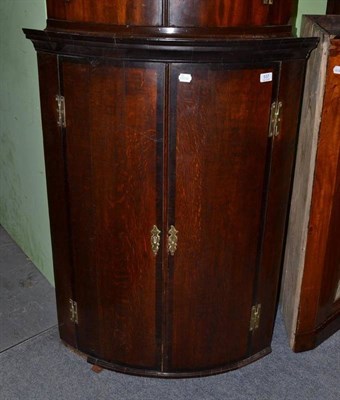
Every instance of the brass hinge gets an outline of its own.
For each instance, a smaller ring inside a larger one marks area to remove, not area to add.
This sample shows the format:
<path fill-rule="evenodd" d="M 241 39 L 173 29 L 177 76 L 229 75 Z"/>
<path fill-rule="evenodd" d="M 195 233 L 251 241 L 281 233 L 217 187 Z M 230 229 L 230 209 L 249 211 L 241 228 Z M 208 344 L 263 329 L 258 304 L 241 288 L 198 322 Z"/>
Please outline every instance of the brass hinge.
<path fill-rule="evenodd" d="M 272 103 L 271 109 L 270 120 L 269 133 L 269 137 L 275 137 L 279 135 L 280 134 L 281 122 L 281 113 L 282 107 L 283 105 L 281 101 L 280 102 L 276 102 Z"/>
<path fill-rule="evenodd" d="M 253 306 L 251 311 L 250 328 L 249 330 L 252 331 L 258 329 L 260 320 L 261 312 L 261 304 L 256 304 L 258 305 Z"/>
<path fill-rule="evenodd" d="M 273 5 L 274 1 L 275 0 L 263 0 L 263 4 Z"/>
<path fill-rule="evenodd" d="M 69 299 L 70 307 L 70 319 L 73 323 L 78 324 L 78 315 L 77 302 L 71 299 Z"/>
<path fill-rule="evenodd" d="M 56 95 L 55 100 L 56 98 L 57 106 L 58 119 L 57 124 L 58 126 L 64 128 L 66 127 L 66 116 L 65 103 L 65 99 L 64 97 L 60 95 Z"/>

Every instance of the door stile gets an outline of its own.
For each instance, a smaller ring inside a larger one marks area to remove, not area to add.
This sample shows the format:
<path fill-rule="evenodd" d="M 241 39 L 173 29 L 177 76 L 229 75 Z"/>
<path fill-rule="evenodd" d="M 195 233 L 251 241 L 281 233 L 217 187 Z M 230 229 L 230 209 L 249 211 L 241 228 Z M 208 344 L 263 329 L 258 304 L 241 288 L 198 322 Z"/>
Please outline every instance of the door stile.
<path fill-rule="evenodd" d="M 168 97 L 167 93 L 168 87 L 168 65 L 160 65 L 161 75 L 158 79 L 157 90 L 157 137 L 156 160 L 156 199 L 157 225 L 161 231 L 161 240 L 156 262 L 156 324 L 158 367 L 161 371 L 165 371 L 166 334 L 165 330 L 166 322 L 166 310 L 167 298 L 166 285 L 167 267 L 166 246 L 167 202 L 167 178 L 168 174 L 167 163 L 168 123 Z"/>
<path fill-rule="evenodd" d="M 59 331 L 61 339 L 73 346 L 77 347 L 76 327 L 70 318 L 70 305 L 69 301 L 74 295 L 74 273 L 72 265 L 70 242 L 70 225 L 67 196 L 66 174 L 64 149 L 65 139 L 65 128 L 58 126 L 58 118 L 56 96 L 62 95 L 62 86 L 60 81 L 59 56 L 48 54 L 38 53 L 39 79 L 42 122 L 48 197 L 49 203 L 49 215 L 53 254 L 54 273 L 57 290 L 56 295 L 58 314 Z"/>
<path fill-rule="evenodd" d="M 278 296 L 277 297 L 281 268 L 285 233 L 286 229 L 288 206 L 291 189 L 291 182 L 296 154 L 297 142 L 297 130 L 301 104 L 301 97 L 304 83 L 305 69 L 303 59 L 298 59 L 280 62 L 279 90 L 276 97 L 282 104 L 282 112 L 280 132 L 278 136 L 273 138 L 271 168 L 268 185 L 267 214 L 264 224 L 264 236 L 261 257 L 257 271 L 258 276 L 257 295 L 257 302 L 262 303 L 263 318 L 259 328 L 253 335 L 251 345 L 251 351 L 255 352 L 266 344 L 270 345 L 272 332 L 275 320 L 275 310 L 277 306 Z M 290 85 L 293 78 L 295 85 Z"/>
<path fill-rule="evenodd" d="M 171 285 L 170 282 L 170 275 L 169 271 L 171 267 L 169 263 L 167 248 L 167 236 L 169 221 L 169 205 L 171 204 L 169 196 L 170 184 L 170 166 L 169 164 L 170 158 L 171 116 L 170 100 L 171 96 L 170 89 L 170 65 L 166 63 L 164 70 L 164 75 L 162 89 L 158 94 L 163 96 L 164 101 L 162 105 L 162 129 L 163 133 L 162 154 L 162 166 L 163 164 L 162 176 L 162 250 L 161 264 L 158 269 L 160 281 L 158 285 L 161 291 L 161 306 L 159 312 L 159 322 L 161 329 L 161 342 L 160 351 L 161 371 L 168 371 L 168 359 L 170 342 L 169 329 L 169 322 L 171 319 L 169 316 L 169 297 Z"/>
<path fill-rule="evenodd" d="M 76 274 L 74 266 L 73 239 L 72 225 L 71 212 L 70 191 L 69 180 L 68 168 L 67 147 L 67 126 L 65 122 L 66 126 L 60 127 L 60 130 L 62 138 L 62 147 L 64 176 L 65 192 L 65 198 L 68 205 L 67 208 L 68 234 L 68 241 L 67 245 L 69 253 L 70 263 L 70 283 L 71 287 L 72 295 L 70 302 L 75 302 L 77 297 L 76 294 L 75 276 Z M 63 62 L 63 57 L 57 54 L 58 81 L 59 91 L 59 95 L 65 98 L 64 87 Z M 78 328 L 76 323 L 74 323 L 74 330 L 75 334 L 76 348 L 78 348 L 79 342 L 78 332 Z"/>
<path fill-rule="evenodd" d="M 65 175 L 67 191 L 66 195 L 69 203 L 70 241 L 73 275 L 73 286 L 74 300 L 78 305 L 78 327 L 76 324 L 77 340 L 79 349 L 84 350 L 90 355 L 95 355 L 101 352 L 101 343 L 99 339 L 99 324 L 93 324 L 90 329 L 84 330 L 84 326 L 88 326 L 92 317 L 95 322 L 95 316 L 97 312 L 101 320 L 101 309 L 98 304 L 97 287 L 91 282 L 97 282 L 97 265 L 94 244 L 94 239 L 97 235 L 96 214 L 96 207 L 92 185 L 94 173 L 93 158 L 93 140 L 91 128 L 91 93 L 87 96 L 77 96 L 76 92 L 85 93 L 91 91 L 91 66 L 80 59 L 60 58 L 60 84 L 65 98 L 66 122 L 64 146 L 65 168 Z M 81 188 L 74 184 L 83 169 L 88 171 Z M 78 135 L 81 130 L 83 143 L 78 142 Z M 76 113 L 83 115 L 83 119 L 74 118 Z M 78 149 L 77 155 L 74 150 L 79 146 L 83 146 L 82 150 Z M 79 225 L 79 221 L 86 221 L 86 224 Z M 93 277 L 90 281 L 87 276 Z M 77 66 L 81 69 L 76 71 Z M 84 295 L 91 292 L 91 295 Z M 83 269 L 87 271 L 86 275 Z"/>
<path fill-rule="evenodd" d="M 265 230 L 266 225 L 270 185 L 272 168 L 272 161 L 275 138 L 274 136 L 270 136 L 271 123 L 270 119 L 271 117 L 269 114 L 268 125 L 268 136 L 266 160 L 265 171 L 265 177 L 261 213 L 261 225 L 259 237 L 257 256 L 256 263 L 255 275 L 253 283 L 253 304 L 256 305 L 260 304 L 258 297 L 258 286 L 260 282 L 259 278 L 264 246 Z M 281 75 L 281 62 L 274 65 L 273 78 L 272 104 L 279 101 L 279 91 Z M 248 337 L 248 355 L 252 355 L 252 339 L 255 331 L 250 329 Z"/>

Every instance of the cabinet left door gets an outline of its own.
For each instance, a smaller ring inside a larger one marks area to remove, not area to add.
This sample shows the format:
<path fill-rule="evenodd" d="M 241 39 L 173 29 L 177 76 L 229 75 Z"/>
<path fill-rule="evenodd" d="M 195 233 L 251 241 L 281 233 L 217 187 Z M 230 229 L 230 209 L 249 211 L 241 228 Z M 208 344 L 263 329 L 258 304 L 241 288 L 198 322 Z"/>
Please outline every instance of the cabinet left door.
<path fill-rule="evenodd" d="M 151 232 L 154 226 L 162 230 L 163 112 L 163 97 L 164 73 L 162 64 L 153 63 L 115 63 L 102 61 L 39 55 L 40 79 L 46 163 L 49 185 L 49 202 L 56 274 L 56 289 L 59 303 L 63 305 L 59 310 L 60 333 L 63 339 L 87 354 L 112 364 L 148 369 L 158 369 L 160 364 L 160 347 L 161 319 L 158 299 L 161 295 L 161 267 L 162 247 L 161 242 L 156 256 L 151 245 Z M 54 96 L 59 93 L 65 100 L 65 126 L 56 128 L 58 119 L 57 104 Z M 72 329 L 68 304 L 71 297 L 77 303 L 78 323 Z M 63 334 L 64 324 L 69 326 L 71 334 Z"/>
<path fill-rule="evenodd" d="M 130 0 L 102 0 L 98 1 L 90 0 L 47 0 L 47 13 L 49 19 L 64 20 L 76 22 L 81 22 L 102 23 L 118 25 L 151 26 L 158 26 L 162 24 L 162 0 L 144 0 L 143 2 Z"/>

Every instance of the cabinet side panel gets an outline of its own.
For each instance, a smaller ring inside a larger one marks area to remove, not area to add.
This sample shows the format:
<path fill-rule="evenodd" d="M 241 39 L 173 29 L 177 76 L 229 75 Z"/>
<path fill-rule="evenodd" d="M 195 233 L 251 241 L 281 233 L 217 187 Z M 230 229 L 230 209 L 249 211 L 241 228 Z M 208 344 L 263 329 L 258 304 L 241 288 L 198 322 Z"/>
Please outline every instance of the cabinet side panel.
<path fill-rule="evenodd" d="M 63 131 L 58 127 L 57 123 L 58 119 L 57 110 L 56 96 L 59 92 L 58 75 L 58 61 L 57 56 L 44 54 L 38 54 L 41 109 L 44 143 L 45 161 L 48 195 L 51 236 L 52 242 L 54 268 L 56 291 L 59 329 L 61 338 L 70 345 L 77 347 L 75 331 L 75 327 L 70 318 L 70 306 L 69 299 L 73 298 L 72 284 L 73 278 L 71 260 L 68 209 L 65 175 L 65 162 L 63 154 Z"/>
<path fill-rule="evenodd" d="M 133 25 L 150 26 L 161 25 L 162 21 L 162 0 L 144 0 L 143 2 L 127 0 L 102 0 L 98 1 L 88 0 L 74 0 L 67 2 L 59 0 L 48 0 L 48 17 L 51 19 L 65 19 L 71 21 L 105 23 L 119 25 Z"/>
<path fill-rule="evenodd" d="M 79 321 L 79 348 L 93 356 L 108 362 L 134 367 L 159 369 L 159 339 L 157 335 L 156 294 L 157 259 L 151 249 L 151 231 L 154 225 L 163 226 L 156 205 L 162 206 L 157 189 L 157 170 L 161 168 L 157 157 L 158 143 L 163 143 L 158 124 L 158 94 L 159 82 L 162 78 L 162 68 L 153 64 L 112 64 L 98 61 L 90 64 L 80 64 L 64 61 L 65 96 L 68 116 L 68 152 L 73 236 Z"/>
<path fill-rule="evenodd" d="M 173 279 L 173 303 L 172 350 L 170 363 L 172 370 L 208 369 L 247 358 L 249 325 L 253 296 L 254 279 L 256 271 L 258 245 L 261 238 L 261 213 L 265 180 L 266 160 L 268 148 L 268 125 L 273 86 L 271 81 L 260 83 L 261 73 L 273 73 L 273 68 L 229 70 L 225 67 L 181 65 L 173 68 L 172 83 L 176 89 L 172 99 L 172 118 L 171 149 L 176 148 L 175 170 L 176 176 L 173 181 L 174 210 L 170 209 L 169 221 L 178 229 L 178 247 L 174 256 L 170 256 Z M 192 82 L 179 81 L 180 73 L 191 73 Z"/>
<path fill-rule="evenodd" d="M 271 171 L 269 186 L 267 212 L 265 226 L 263 248 L 258 279 L 257 303 L 261 303 L 261 316 L 259 328 L 253 332 L 252 344 L 252 353 L 260 350 L 271 342 L 278 294 L 279 279 L 281 270 L 285 232 L 293 169 L 296 151 L 300 107 L 305 71 L 305 60 L 282 62 L 280 86 L 277 99 L 283 103 L 280 131 L 279 135 L 273 139 L 273 147 Z"/>
<path fill-rule="evenodd" d="M 320 36 L 319 47 L 312 53 L 308 62 L 303 99 L 297 156 L 289 217 L 288 228 L 285 250 L 282 284 L 282 312 L 291 346 L 293 348 L 296 333 L 301 290 L 301 284 L 304 271 L 306 246 L 315 166 L 315 162 L 325 86 L 325 75 L 327 64 L 329 40 L 310 19 L 305 18 L 302 32 L 302 36 Z"/>

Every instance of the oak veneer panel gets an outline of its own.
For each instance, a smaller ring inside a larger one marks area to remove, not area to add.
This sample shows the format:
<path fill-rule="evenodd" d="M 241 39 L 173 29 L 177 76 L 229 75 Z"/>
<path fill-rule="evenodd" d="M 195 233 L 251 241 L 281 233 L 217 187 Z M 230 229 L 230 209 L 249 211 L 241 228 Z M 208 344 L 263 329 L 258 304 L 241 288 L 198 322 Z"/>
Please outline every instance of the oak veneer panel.
<path fill-rule="evenodd" d="M 306 86 L 302 114 L 302 121 L 291 208 L 284 267 L 283 286 L 283 312 L 292 348 L 296 351 L 310 350 L 340 328 L 340 302 L 335 299 L 340 277 L 340 255 L 338 245 L 340 219 L 339 215 L 340 201 L 339 193 L 340 171 L 339 157 L 340 149 L 340 75 L 333 72 L 334 67 L 340 65 L 340 41 L 335 37 L 339 29 L 340 17 L 315 16 L 304 18 L 303 34 L 307 36 L 320 36 L 320 43 L 318 49 L 312 56 L 307 69 Z"/>
<path fill-rule="evenodd" d="M 97 1 L 91 0 L 47 0 L 47 8 L 48 18 L 53 19 L 57 19 L 73 21 L 91 22 L 121 25 L 139 25 L 144 26 L 161 25 L 162 21 L 162 1 L 158 0 L 130 1 L 132 0 L 101 0 Z"/>
<path fill-rule="evenodd" d="M 171 176 L 170 201 L 174 197 L 174 207 L 170 206 L 169 224 L 174 224 L 178 232 L 178 245 L 171 268 L 173 287 L 171 312 L 173 317 L 171 333 L 172 350 L 169 362 L 171 370 L 183 370 L 197 368 L 212 368 L 224 364 L 226 360 L 239 360 L 247 356 L 250 313 L 253 303 L 253 287 L 257 264 L 257 252 L 261 236 L 261 213 L 265 183 L 269 114 L 272 97 L 272 82 L 260 83 L 260 73 L 273 71 L 272 67 L 260 69 L 229 70 L 222 66 L 216 68 L 206 65 L 196 66 L 190 65 L 173 65 L 171 75 L 173 88 L 171 152 L 170 165 L 175 169 Z M 178 82 L 179 73 L 190 73 L 193 80 L 189 83 Z"/>
<path fill-rule="evenodd" d="M 141 368 L 159 368 L 156 325 L 156 258 L 152 252 L 150 242 L 150 232 L 154 224 L 158 224 L 156 206 L 157 202 L 156 175 L 158 166 L 156 153 L 158 140 L 157 117 L 158 79 L 162 80 L 162 68 L 155 65 L 122 65 L 80 63 L 64 60 L 63 65 L 63 82 L 68 116 L 67 125 L 67 153 L 70 197 L 70 209 L 73 231 L 73 248 L 76 296 L 79 316 L 78 332 L 79 349 L 93 356 L 112 362 L 137 366 Z"/>
<path fill-rule="evenodd" d="M 238 26 L 247 26 L 272 25 L 279 24 L 284 25 L 289 23 L 289 19 L 293 16 L 297 1 L 293 0 L 284 1 L 280 0 L 275 0 L 273 5 L 269 5 L 263 4 L 263 0 L 254 0 L 250 1 L 246 0 L 239 1 L 229 0 L 192 0 L 188 1 L 178 0 L 169 0 L 169 26 L 190 26 L 215 27 Z"/>
<path fill-rule="evenodd" d="M 57 288 L 56 294 L 59 330 L 61 338 L 66 342 L 76 348 L 77 346 L 75 324 L 71 322 L 69 313 L 70 305 L 69 301 L 74 295 L 72 287 L 74 278 L 72 267 L 70 240 L 70 226 L 67 196 L 67 190 L 65 169 L 64 142 L 65 132 L 57 126 L 57 104 L 55 99 L 56 95 L 60 92 L 58 78 L 58 56 L 46 54 L 38 54 L 40 98 L 45 158 L 45 163 L 49 208 L 49 212 L 53 257 L 55 283 Z"/>

